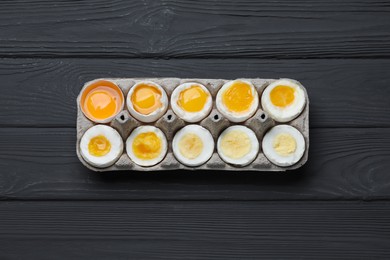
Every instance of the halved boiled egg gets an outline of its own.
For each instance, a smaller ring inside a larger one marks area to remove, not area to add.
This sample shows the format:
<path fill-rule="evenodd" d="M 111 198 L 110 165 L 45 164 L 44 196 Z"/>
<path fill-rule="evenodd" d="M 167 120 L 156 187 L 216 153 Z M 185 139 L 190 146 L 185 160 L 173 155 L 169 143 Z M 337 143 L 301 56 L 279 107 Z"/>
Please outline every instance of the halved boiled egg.
<path fill-rule="evenodd" d="M 141 81 L 134 85 L 130 90 L 127 96 L 127 106 L 130 113 L 133 117 L 143 122 L 147 122 L 147 123 L 156 121 L 159 118 L 165 113 L 168 107 L 168 98 L 166 93 L 164 89 L 159 85 L 153 82 L 149 81 Z"/>
<path fill-rule="evenodd" d="M 87 130 L 82 137 L 80 143 L 80 150 L 81 154 L 85 161 L 92 165 L 96 167 L 102 168 L 107 167 L 115 163 L 123 153 L 123 141 L 119 133 L 114 129 L 108 126 L 104 125 L 95 125 Z"/>
<path fill-rule="evenodd" d="M 221 89 L 217 92 L 216 103 L 217 109 L 229 120 L 233 122 L 242 122 L 246 120 L 252 116 L 256 111 L 258 107 L 258 94 L 253 84 L 247 81 L 239 80 L 233 80 L 235 81 L 230 81 L 224 84 Z"/>
<path fill-rule="evenodd" d="M 124 98 L 122 90 L 115 84 L 113 82 L 105 80 L 98 80 L 91 83 L 83 89 L 81 96 L 80 105 L 82 111 L 86 117 L 95 122 L 100 123 L 108 123 L 114 117 L 123 109 L 124 103 Z"/>
<path fill-rule="evenodd" d="M 175 88 L 172 94 L 171 99 L 171 105 L 174 112 L 181 118 L 185 121 L 190 122 L 197 122 L 201 120 L 207 116 L 210 112 L 212 107 L 212 97 L 210 93 L 207 88 L 203 85 L 198 83 L 190 82 L 182 84 Z"/>
<path fill-rule="evenodd" d="M 211 157 L 213 153 L 214 149 L 214 141 L 212 136 L 210 132 L 206 129 L 201 126 L 197 125 L 187 125 L 176 133 L 175 137 L 174 135 L 172 146 L 175 157 L 183 164 L 189 166 L 198 166 L 208 161 Z"/>
<path fill-rule="evenodd" d="M 223 160 L 228 163 L 236 165 L 243 166 L 250 164 L 256 157 L 258 153 L 259 149 L 259 143 L 257 138 L 254 132 L 250 129 L 244 126 L 238 125 L 234 125 L 236 126 L 231 126 L 224 130 L 218 139 L 217 146 L 218 153 Z"/>
<path fill-rule="evenodd" d="M 126 150 L 128 155 L 133 162 L 139 165 L 144 166 L 152 166 L 162 161 L 165 156 L 167 152 L 167 140 L 164 134 L 160 129 L 153 126 L 141 126 L 133 130 L 126 142 Z"/>
<path fill-rule="evenodd" d="M 269 131 L 265 135 L 262 142 L 262 149 L 265 156 L 273 163 L 279 166 L 290 166 L 298 162 L 302 157 L 305 151 L 305 141 L 303 135 L 295 128 L 291 126 L 287 125 L 279 125 L 274 127 Z"/>
<path fill-rule="evenodd" d="M 267 112 L 273 119 L 279 122 L 287 122 L 292 120 L 298 116 L 302 112 L 304 108 L 306 103 L 305 94 L 303 89 L 300 84 L 295 81 L 287 79 L 280 79 L 270 84 L 263 92 L 261 98 L 261 102 L 263 110 Z"/>

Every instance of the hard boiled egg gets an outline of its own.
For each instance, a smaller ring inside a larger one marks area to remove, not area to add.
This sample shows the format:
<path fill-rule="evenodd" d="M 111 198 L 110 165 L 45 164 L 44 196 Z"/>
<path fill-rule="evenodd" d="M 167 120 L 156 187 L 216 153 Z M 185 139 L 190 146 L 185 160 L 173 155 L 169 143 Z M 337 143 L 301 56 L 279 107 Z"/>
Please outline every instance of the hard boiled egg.
<path fill-rule="evenodd" d="M 172 146 L 175 157 L 183 164 L 189 166 L 198 166 L 204 163 L 209 160 L 213 153 L 214 149 L 214 141 L 212 136 L 210 132 L 206 129 L 201 126 L 197 125 L 187 125 L 176 133 L 175 137 L 174 135 Z"/>
<path fill-rule="evenodd" d="M 256 111 L 258 107 L 258 94 L 253 84 L 247 81 L 239 80 L 233 80 L 235 81 L 230 81 L 224 84 L 221 89 L 217 92 L 216 103 L 217 109 L 229 120 L 233 122 L 242 122 L 246 120 L 252 116 Z"/>
<path fill-rule="evenodd" d="M 217 146 L 218 153 L 223 160 L 228 163 L 236 165 L 243 166 L 250 164 L 256 157 L 258 153 L 259 149 L 259 143 L 254 132 L 250 129 L 244 126 L 238 125 L 234 125 L 236 126 L 231 126 L 224 130 L 218 139 Z"/>
<path fill-rule="evenodd" d="M 267 86 L 263 92 L 261 98 L 261 103 L 264 111 L 265 111 L 275 120 L 279 122 L 287 122 L 292 120 L 298 116 L 303 110 L 306 102 L 305 95 L 304 91 L 300 84 L 295 81 L 287 79 L 282 79 L 274 82 Z"/>
<path fill-rule="evenodd" d="M 139 165 L 144 166 L 152 166 L 162 161 L 165 156 L 167 152 L 167 140 L 164 134 L 160 129 L 153 126 L 141 126 L 133 130 L 126 142 L 126 150 L 128 155 L 133 162 Z"/>
<path fill-rule="evenodd" d="M 159 85 L 153 82 L 149 81 L 141 81 L 134 85 L 130 90 L 127 96 L 127 107 L 131 115 L 135 118 L 143 122 L 147 123 L 156 121 L 159 118 L 165 113 L 168 107 L 168 98 L 166 93 L 164 89 Z"/>
<path fill-rule="evenodd" d="M 123 141 L 119 133 L 114 129 L 108 126 L 104 125 L 95 125 L 87 130 L 82 137 L 80 143 L 80 150 L 81 154 L 85 161 L 92 165 L 96 167 L 102 168 L 107 167 L 115 163 L 119 158 L 123 152 Z"/>
<path fill-rule="evenodd" d="M 291 126 L 287 125 L 279 125 L 274 127 L 269 131 L 265 135 L 262 142 L 262 149 L 265 156 L 273 163 L 279 166 L 290 166 L 298 162 L 302 157 L 305 151 L 305 141 L 303 135 L 295 128 Z"/>
<path fill-rule="evenodd" d="M 212 107 L 212 98 L 210 93 L 207 88 L 203 85 L 198 83 L 191 82 L 182 84 L 175 88 L 172 94 L 171 99 L 171 106 L 174 112 L 181 118 L 185 121 L 190 122 L 197 122 L 201 120 L 207 116 L 210 112 Z"/>

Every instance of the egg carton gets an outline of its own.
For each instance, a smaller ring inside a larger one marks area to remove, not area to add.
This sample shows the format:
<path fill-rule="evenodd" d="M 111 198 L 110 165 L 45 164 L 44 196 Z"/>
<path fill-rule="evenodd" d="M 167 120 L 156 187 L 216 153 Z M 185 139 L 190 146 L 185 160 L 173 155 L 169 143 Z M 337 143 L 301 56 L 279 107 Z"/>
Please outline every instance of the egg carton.
<path fill-rule="evenodd" d="M 176 170 L 180 169 L 187 170 L 213 170 L 236 171 L 283 171 L 295 169 L 300 167 L 307 161 L 309 145 L 309 101 L 306 90 L 303 86 L 306 102 L 305 108 L 299 116 L 293 120 L 287 123 L 280 123 L 276 122 L 263 111 L 259 101 L 259 107 L 256 113 L 249 119 L 241 123 L 234 123 L 225 118 L 217 109 L 215 103 L 215 98 L 218 91 L 224 84 L 231 80 L 221 79 L 210 79 L 188 78 L 184 79 L 176 78 L 101 78 L 85 83 L 77 99 L 77 155 L 80 161 L 88 168 L 94 171 L 117 171 L 121 170 L 138 171 L 155 171 Z M 80 153 L 80 140 L 84 133 L 91 127 L 97 124 L 88 119 L 81 110 L 80 104 L 81 94 L 86 86 L 98 80 L 107 80 L 112 82 L 119 86 L 123 92 L 125 97 L 132 86 L 141 81 L 152 81 L 162 86 L 168 95 L 169 99 L 174 89 L 179 85 L 188 82 L 196 82 L 204 85 L 210 92 L 213 97 L 213 107 L 209 115 L 204 119 L 197 123 L 209 130 L 213 137 L 216 144 L 219 135 L 223 130 L 232 125 L 245 125 L 254 131 L 259 141 L 260 150 L 255 160 L 250 164 L 246 166 L 236 166 L 225 163 L 219 156 L 216 150 L 216 145 L 212 157 L 204 164 L 200 166 L 192 167 L 181 164 L 174 156 L 172 150 L 172 140 L 176 132 L 188 124 L 195 124 L 185 122 L 174 113 L 169 104 L 166 113 L 154 123 L 144 123 L 131 116 L 125 105 L 123 109 L 110 123 L 106 124 L 116 129 L 122 137 L 125 143 L 132 130 L 141 125 L 152 125 L 161 129 L 166 136 L 168 143 L 168 151 L 164 159 L 156 165 L 146 167 L 135 164 L 128 156 L 124 148 L 123 153 L 116 163 L 109 167 L 105 168 L 98 168 L 90 165 L 83 159 Z M 285 124 L 293 126 L 299 130 L 303 135 L 305 140 L 305 152 L 301 159 L 296 164 L 286 167 L 282 167 L 275 165 L 269 161 L 261 151 L 261 142 L 264 135 L 268 129 L 279 124 Z M 260 97 L 265 87 L 277 80 L 273 79 L 247 78 L 240 79 L 251 82 L 255 87 Z"/>

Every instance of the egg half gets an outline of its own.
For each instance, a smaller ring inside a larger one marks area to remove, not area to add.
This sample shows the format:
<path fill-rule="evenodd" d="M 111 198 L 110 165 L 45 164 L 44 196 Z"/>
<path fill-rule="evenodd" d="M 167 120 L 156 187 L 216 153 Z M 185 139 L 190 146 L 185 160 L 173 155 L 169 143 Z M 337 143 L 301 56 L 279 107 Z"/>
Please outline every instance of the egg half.
<path fill-rule="evenodd" d="M 218 153 L 223 160 L 228 163 L 233 165 L 244 166 L 250 164 L 256 157 L 259 151 L 259 143 L 257 138 L 254 132 L 250 129 L 244 126 L 238 125 L 234 125 L 236 126 L 231 126 L 224 130 L 218 139 L 217 146 Z"/>
<path fill-rule="evenodd" d="M 100 123 L 108 123 L 123 109 L 124 105 L 124 98 L 122 90 L 115 84 L 113 82 L 105 80 L 98 80 L 91 83 L 84 88 L 81 95 L 80 106 L 82 111 L 86 117 L 95 122 Z"/>
<path fill-rule="evenodd" d="M 197 125 L 187 125 L 176 133 L 173 139 L 172 145 L 174 156 L 183 164 L 189 166 L 198 166 L 203 164 L 208 161 L 211 157 L 213 153 L 214 149 L 214 141 L 212 136 L 210 132 L 206 129 L 201 126 Z"/>
<path fill-rule="evenodd" d="M 141 166 L 152 166 L 162 161 L 165 156 L 167 152 L 167 140 L 163 132 L 159 128 L 152 126 L 141 126 L 133 130 L 126 142 L 126 150 L 128 155 L 133 162 Z"/>
<path fill-rule="evenodd" d="M 225 83 L 217 93 L 216 102 L 217 109 L 229 120 L 233 122 L 242 122 L 246 120 L 252 116 L 256 111 L 258 107 L 258 94 L 255 88 L 251 82 L 242 80 L 236 80 Z"/>
<path fill-rule="evenodd" d="M 135 84 L 129 91 L 127 98 L 127 107 L 131 115 L 135 118 L 141 121 L 146 123 L 153 122 L 160 118 L 166 111 L 168 107 L 168 98 L 166 93 L 164 89 L 159 85 L 153 82 L 149 81 L 142 81 Z"/>
<path fill-rule="evenodd" d="M 171 96 L 171 106 L 174 112 L 182 119 L 187 122 L 197 122 L 201 120 L 207 116 L 210 112 L 212 108 L 212 97 L 210 93 L 207 88 L 203 85 L 198 83 L 190 82 L 182 84 L 175 88 Z"/>
<path fill-rule="evenodd" d="M 267 112 L 273 119 L 279 122 L 287 122 L 292 120 L 298 116 L 303 110 L 305 106 L 306 102 L 305 94 L 303 89 L 300 84 L 295 81 L 287 79 L 282 79 L 274 82 L 267 86 L 263 92 L 261 98 L 261 102 L 263 110 Z"/>
<path fill-rule="evenodd" d="M 302 157 L 305 151 L 305 141 L 303 135 L 295 128 L 291 126 L 287 125 L 279 125 L 274 127 L 269 131 L 265 135 L 262 142 L 262 149 L 265 156 L 273 163 L 279 166 L 290 166 L 298 162 Z"/>
<path fill-rule="evenodd" d="M 123 153 L 123 141 L 119 133 L 114 129 L 108 126 L 104 125 L 95 125 L 87 130 L 82 137 L 80 143 L 80 148 L 81 156 L 90 164 L 96 167 L 100 168 L 104 168 L 110 166 L 116 162 Z"/>

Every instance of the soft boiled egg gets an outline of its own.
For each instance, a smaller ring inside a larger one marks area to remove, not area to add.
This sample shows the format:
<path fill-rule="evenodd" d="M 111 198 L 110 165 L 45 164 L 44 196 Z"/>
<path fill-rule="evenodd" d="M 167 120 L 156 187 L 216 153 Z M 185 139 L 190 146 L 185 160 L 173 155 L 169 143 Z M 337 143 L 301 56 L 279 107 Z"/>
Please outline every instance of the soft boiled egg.
<path fill-rule="evenodd" d="M 156 121 L 159 118 L 165 113 L 168 107 L 168 98 L 166 93 L 164 89 L 159 85 L 153 82 L 149 81 L 141 81 L 134 85 L 130 90 L 127 96 L 127 106 L 129 111 L 132 116 L 141 121 L 147 123 Z"/>
<path fill-rule="evenodd" d="M 258 153 L 259 149 L 259 143 L 257 138 L 254 132 L 250 129 L 244 126 L 238 125 L 234 125 L 236 126 L 231 126 L 224 130 L 218 139 L 217 146 L 218 153 L 223 160 L 228 163 L 236 165 L 243 166 L 250 164 L 256 157 Z"/>
<path fill-rule="evenodd" d="M 305 106 L 306 102 L 304 90 L 298 82 L 288 79 L 280 79 L 270 84 L 263 92 L 261 98 L 261 103 L 264 111 L 265 111 L 275 120 L 279 122 L 287 122 L 292 120 L 298 116 L 303 110 Z"/>
<path fill-rule="evenodd" d="M 175 88 L 172 94 L 171 99 L 171 106 L 174 112 L 181 118 L 185 121 L 190 122 L 197 122 L 201 120 L 207 116 L 210 112 L 212 107 L 212 98 L 210 93 L 207 88 L 203 85 L 198 83 L 190 82 L 182 84 Z"/>
<path fill-rule="evenodd" d="M 126 142 L 126 147 L 127 153 L 131 160 L 135 163 L 141 166 L 152 166 L 162 161 L 165 156 L 167 152 L 167 140 L 164 134 L 160 129 L 153 126 L 141 126 L 133 130 Z"/>
<path fill-rule="evenodd" d="M 303 135 L 295 128 L 291 126 L 287 125 L 279 125 L 274 127 L 269 131 L 265 135 L 262 142 L 262 149 L 265 156 L 273 163 L 279 166 L 290 166 L 298 162 L 302 157 L 305 151 L 305 141 Z"/>
<path fill-rule="evenodd" d="M 230 82 L 225 83 L 217 93 L 216 102 L 217 109 L 229 120 L 233 122 L 242 122 L 246 120 L 252 116 L 256 111 L 258 107 L 258 94 L 255 88 L 251 82 L 240 80 L 228 81 Z"/>
<path fill-rule="evenodd" d="M 197 125 L 187 125 L 176 133 L 175 137 L 174 135 L 172 146 L 175 157 L 183 164 L 189 166 L 198 166 L 208 161 L 211 157 L 213 153 L 214 149 L 214 141 L 212 136 L 210 132 L 206 129 L 201 126 Z"/>
<path fill-rule="evenodd" d="M 80 143 L 80 150 L 81 154 L 85 161 L 94 166 L 100 168 L 108 167 L 115 163 L 123 153 L 123 141 L 119 133 L 114 129 L 108 126 L 104 125 L 95 125 L 87 130 L 82 137 Z"/>
<path fill-rule="evenodd" d="M 86 117 L 95 122 L 100 123 L 108 123 L 114 117 L 123 109 L 124 103 L 124 98 L 122 90 L 115 84 L 113 82 L 105 80 L 97 80 L 86 86 L 83 91 L 81 96 L 80 105 L 82 111 Z"/>

